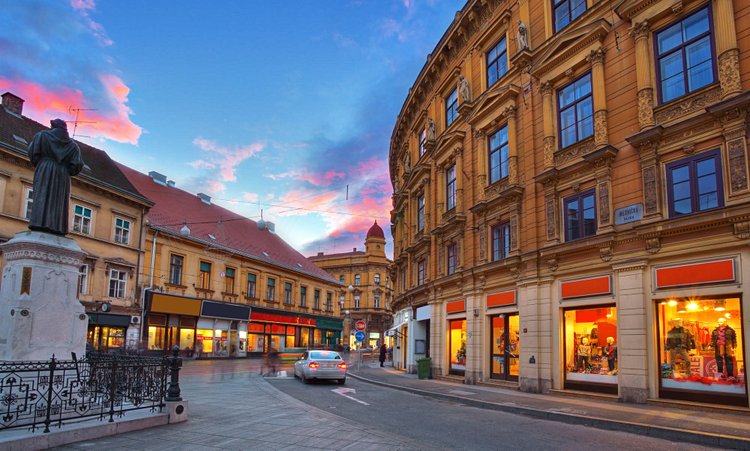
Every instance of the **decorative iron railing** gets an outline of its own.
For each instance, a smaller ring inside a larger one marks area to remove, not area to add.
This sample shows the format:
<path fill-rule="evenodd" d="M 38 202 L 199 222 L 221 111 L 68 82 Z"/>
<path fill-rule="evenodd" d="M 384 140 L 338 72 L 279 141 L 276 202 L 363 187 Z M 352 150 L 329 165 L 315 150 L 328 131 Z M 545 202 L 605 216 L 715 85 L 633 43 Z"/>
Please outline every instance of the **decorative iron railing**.
<path fill-rule="evenodd" d="M 128 411 L 142 409 L 161 412 L 164 406 L 170 365 L 170 359 L 130 355 L 95 354 L 81 360 L 60 360 L 53 358 L 48 361 L 0 362 L 0 430 L 28 427 L 32 432 L 43 427 L 46 434 L 53 427 L 60 427 L 67 423 L 90 417 L 113 422 L 115 417 L 121 417 Z"/>

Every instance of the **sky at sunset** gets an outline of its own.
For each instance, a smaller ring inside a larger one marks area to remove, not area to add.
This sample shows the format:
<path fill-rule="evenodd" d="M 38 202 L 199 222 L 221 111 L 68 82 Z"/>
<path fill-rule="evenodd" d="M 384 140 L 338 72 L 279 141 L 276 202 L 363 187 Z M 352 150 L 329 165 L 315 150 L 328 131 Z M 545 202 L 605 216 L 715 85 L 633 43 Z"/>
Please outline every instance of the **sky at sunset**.
<path fill-rule="evenodd" d="M 366 231 L 376 219 L 387 235 L 389 256 L 392 251 L 389 223 L 391 196 L 387 159 L 392 128 L 411 84 L 465 0 L 215 1 L 99 0 L 5 1 L 0 16 L 0 93 L 10 91 L 24 99 L 24 115 L 44 124 L 56 116 L 69 121 L 69 131 L 74 131 L 75 109 L 80 109 L 76 138 L 108 152 L 112 158 L 145 173 L 152 170 L 165 174 L 183 190 L 209 193 L 216 203 L 256 220 L 261 216 L 275 223 L 277 233 L 304 254 L 346 252 L 356 247 L 362 250 Z"/>

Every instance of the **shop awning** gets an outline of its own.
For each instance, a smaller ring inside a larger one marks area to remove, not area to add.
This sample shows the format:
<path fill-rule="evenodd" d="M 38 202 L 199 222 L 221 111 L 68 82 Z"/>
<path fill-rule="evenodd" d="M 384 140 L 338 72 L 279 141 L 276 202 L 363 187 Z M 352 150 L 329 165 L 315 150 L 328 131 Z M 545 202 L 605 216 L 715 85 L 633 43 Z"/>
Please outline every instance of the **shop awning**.
<path fill-rule="evenodd" d="M 204 300 L 202 305 L 201 316 L 207 316 L 219 318 L 234 319 L 248 321 L 251 313 L 251 308 L 247 306 L 225 303 Z"/>
<path fill-rule="evenodd" d="M 106 314 L 100 313 L 89 313 L 89 323 L 94 325 L 105 326 L 121 327 L 125 328 L 129 326 L 131 321 L 131 316 L 129 315 Z"/>
<path fill-rule="evenodd" d="M 389 336 L 394 336 L 400 333 L 399 329 L 406 324 L 406 321 L 404 321 L 400 323 L 396 325 L 395 325 L 386 331 L 386 335 Z"/>

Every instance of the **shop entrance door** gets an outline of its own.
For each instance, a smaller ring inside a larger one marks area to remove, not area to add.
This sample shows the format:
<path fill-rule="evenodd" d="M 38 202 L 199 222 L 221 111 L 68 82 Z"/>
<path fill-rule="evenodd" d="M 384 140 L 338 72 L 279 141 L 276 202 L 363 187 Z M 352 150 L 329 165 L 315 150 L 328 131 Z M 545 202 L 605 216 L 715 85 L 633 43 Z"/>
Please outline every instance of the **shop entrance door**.
<path fill-rule="evenodd" d="M 490 374 L 491 379 L 512 380 L 517 380 L 519 367 L 519 319 L 518 314 L 510 314 L 494 316 L 491 318 L 492 324 L 492 332 Z"/>

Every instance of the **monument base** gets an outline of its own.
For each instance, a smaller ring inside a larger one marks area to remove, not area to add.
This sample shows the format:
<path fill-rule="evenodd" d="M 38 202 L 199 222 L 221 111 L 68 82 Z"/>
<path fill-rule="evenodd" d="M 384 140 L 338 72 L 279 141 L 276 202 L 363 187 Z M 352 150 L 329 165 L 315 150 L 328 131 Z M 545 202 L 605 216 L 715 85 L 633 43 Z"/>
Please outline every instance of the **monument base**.
<path fill-rule="evenodd" d="M 73 239 L 47 233 L 32 231 L 18 232 L 11 240 L 1 246 L 5 259 L 0 290 L 0 360 L 48 360 L 54 355 L 59 359 L 70 359 L 73 351 L 80 357 L 84 356 L 88 319 L 84 307 L 77 298 L 78 276 L 84 253 Z"/>

